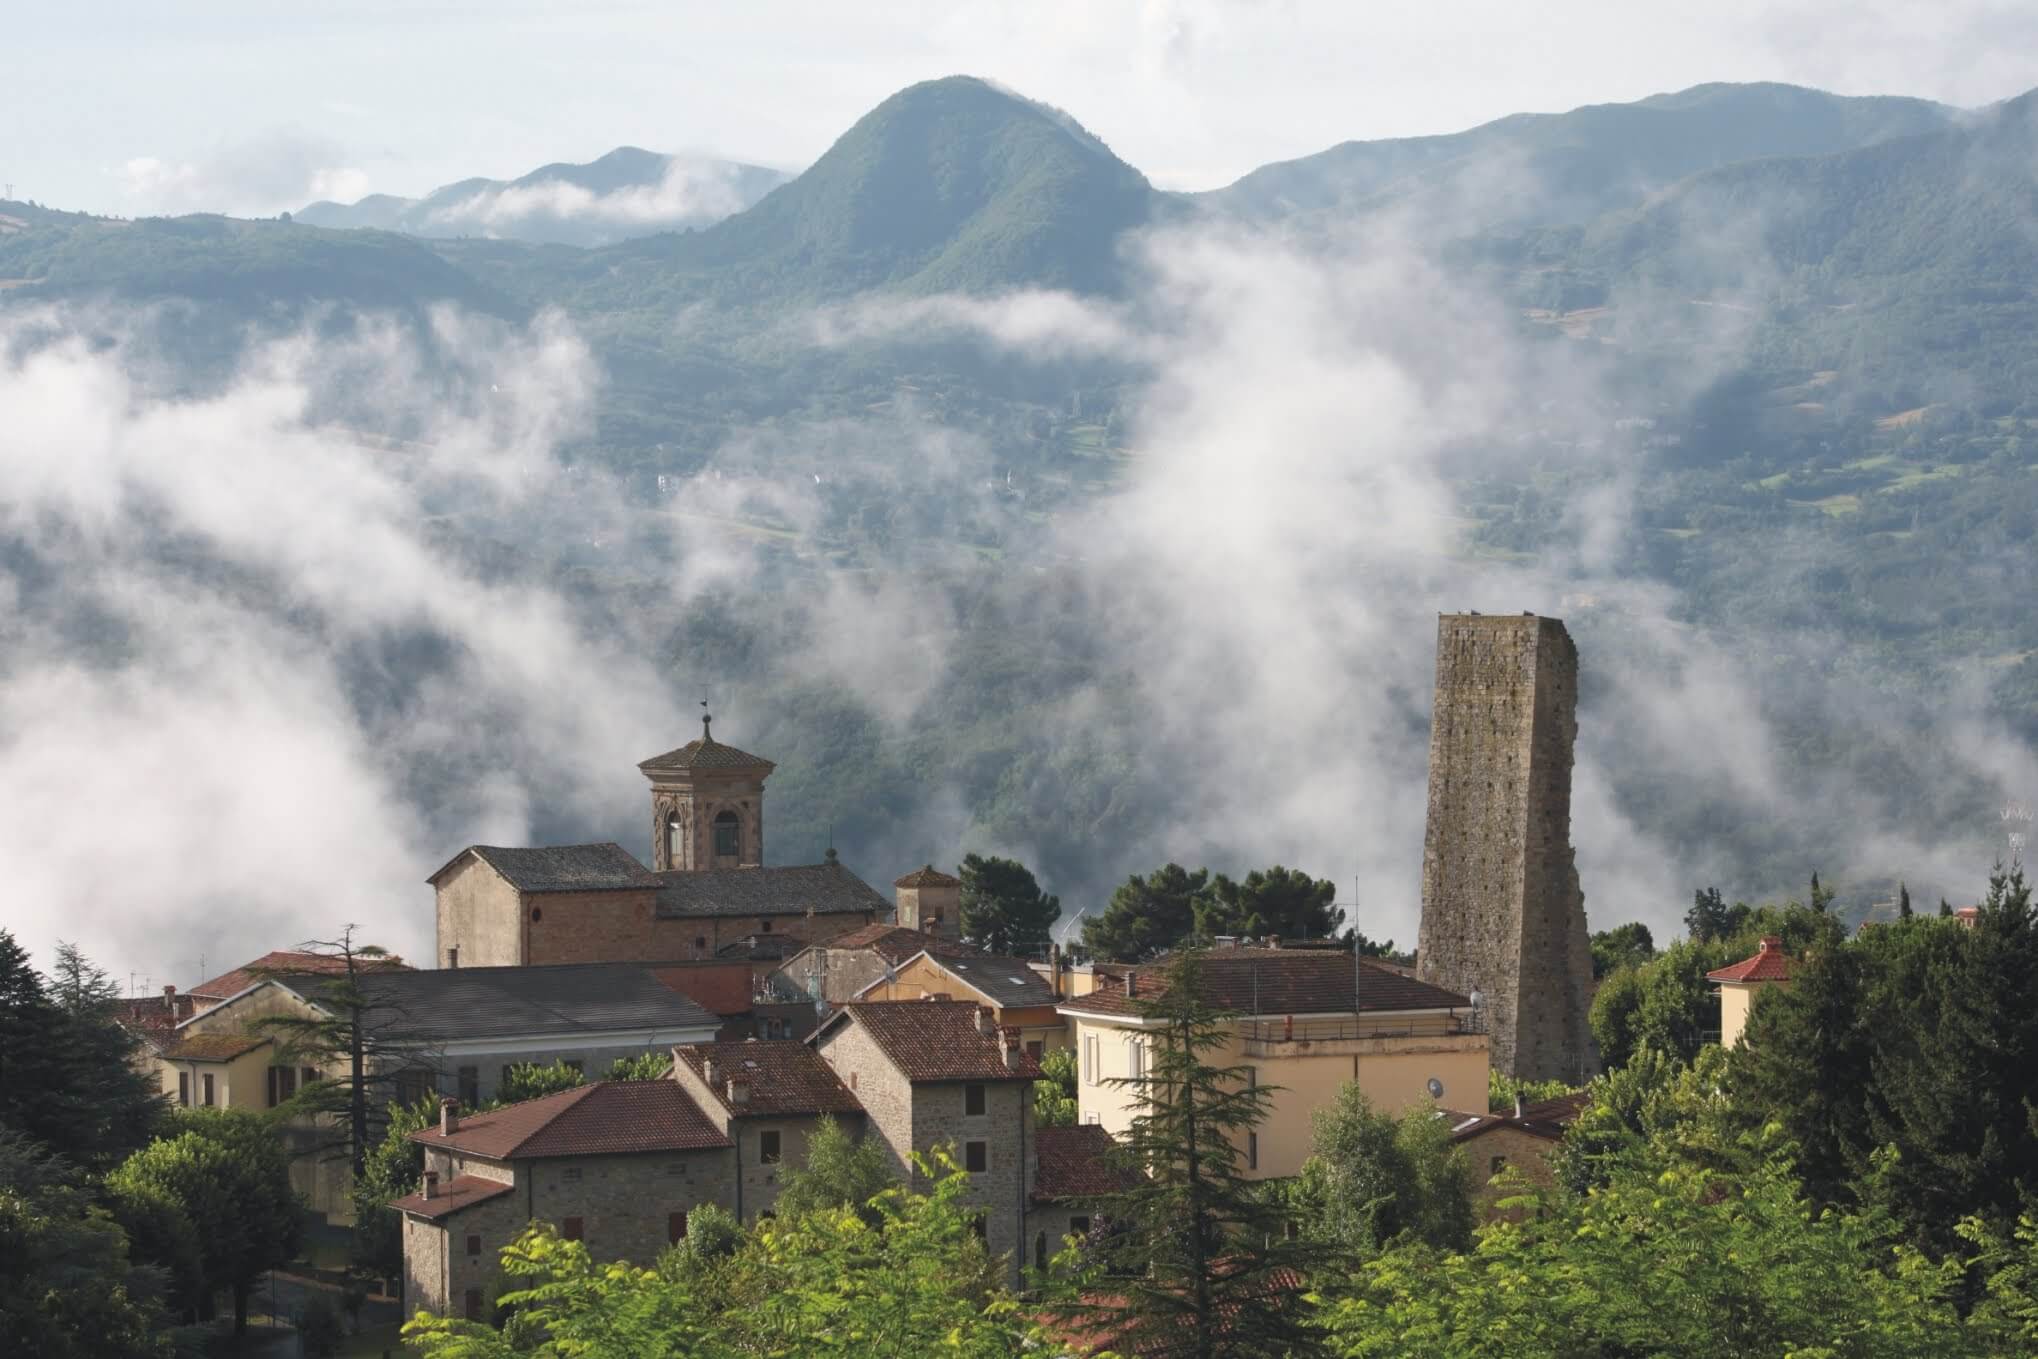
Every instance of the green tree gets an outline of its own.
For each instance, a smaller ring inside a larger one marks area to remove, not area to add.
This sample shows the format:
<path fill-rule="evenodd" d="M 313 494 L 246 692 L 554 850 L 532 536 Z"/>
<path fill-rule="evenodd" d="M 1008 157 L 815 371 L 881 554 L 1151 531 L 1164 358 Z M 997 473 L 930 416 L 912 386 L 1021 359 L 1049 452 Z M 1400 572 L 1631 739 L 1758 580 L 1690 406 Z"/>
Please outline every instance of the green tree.
<path fill-rule="evenodd" d="M 1045 1052 L 1040 1059 L 1042 1078 L 1036 1081 L 1033 1088 L 1036 1127 L 1065 1127 L 1075 1125 L 1078 1109 L 1077 1082 L 1077 1060 L 1073 1049 L 1062 1048 Z"/>
<path fill-rule="evenodd" d="M 574 1088 L 586 1083 L 580 1069 L 568 1065 L 561 1059 L 547 1065 L 527 1062 L 514 1064 L 498 1086 L 497 1104 L 513 1104 Z"/>
<path fill-rule="evenodd" d="M 1085 952 L 1094 959 L 1123 962 L 1142 962 L 1197 936 L 1210 905 L 1208 870 L 1200 869 L 1191 872 L 1172 862 L 1146 875 L 1133 874 L 1115 890 L 1104 913 L 1084 920 L 1082 941 Z"/>
<path fill-rule="evenodd" d="M 1559 1098 L 1572 1092 L 1574 1087 L 1559 1079 L 1537 1081 L 1518 1078 L 1497 1069 L 1490 1069 L 1489 1074 L 1489 1112 L 1497 1114 L 1512 1114 L 1517 1104 L 1533 1104 Z"/>
<path fill-rule="evenodd" d="M 353 1268 L 377 1279 L 398 1278 L 402 1271 L 401 1220 L 387 1208 L 390 1203 L 415 1191 L 421 1182 L 424 1162 L 422 1146 L 410 1140 L 410 1134 L 435 1125 L 439 1116 L 436 1096 L 429 1096 L 407 1107 L 391 1103 L 384 1115 L 381 1138 L 375 1145 L 349 1188 L 355 1215 L 351 1252 Z"/>
<path fill-rule="evenodd" d="M 1146 1026 L 1147 1065 L 1143 1075 L 1112 1080 L 1135 1095 L 1138 1109 L 1116 1153 L 1124 1166 L 1142 1172 L 1128 1187 L 1097 1202 L 1113 1229 L 1088 1245 L 1081 1264 L 1064 1278 L 1054 1309 L 1086 1331 L 1110 1336 L 1112 1348 L 1197 1356 L 1281 1356 L 1314 1352 L 1315 1341 L 1304 1296 L 1306 1271 L 1326 1253 L 1319 1242 L 1289 1238 L 1294 1212 L 1283 1200 L 1246 1175 L 1244 1148 L 1268 1113 L 1275 1087 L 1258 1085 L 1244 1066 L 1212 1066 L 1207 1056 L 1232 1042 L 1226 1014 L 1210 1006 L 1200 994 L 1201 955 L 1192 949 L 1171 962 L 1162 996 L 1138 1003 Z"/>
<path fill-rule="evenodd" d="M 1288 940 L 1335 938 L 1342 913 L 1335 905 L 1336 884 L 1328 879 L 1315 879 L 1306 873 L 1277 865 L 1265 870 L 1253 870 L 1237 882 L 1219 873 L 1210 881 L 1203 923 L 1205 933 L 1256 937 L 1272 935 Z"/>
<path fill-rule="evenodd" d="M 231 1289 L 237 1335 L 245 1330 L 249 1295 L 260 1274 L 291 1259 L 301 1239 L 302 1203 L 290 1188 L 287 1152 L 266 1119 L 229 1110 L 184 1111 L 176 1120 L 177 1135 L 157 1140 L 129 1158 L 109 1178 L 133 1194 L 155 1193 L 183 1210 L 198 1234 L 206 1289 Z"/>
<path fill-rule="evenodd" d="M 1301 1169 L 1299 1192 L 1306 1232 L 1350 1255 L 1368 1255 L 1394 1240 L 1414 1238 L 1441 1249 L 1462 1250 L 1470 1245 L 1474 1221 L 1463 1152 L 1449 1141 L 1449 1128 L 1428 1103 L 1412 1106 L 1399 1118 L 1376 1109 L 1356 1083 L 1346 1083 L 1331 1104 L 1314 1112 L 1312 1154 Z"/>
<path fill-rule="evenodd" d="M 861 1208 L 898 1181 L 887 1153 L 876 1136 L 852 1138 L 835 1119 L 825 1117 L 819 1120 L 808 1142 L 806 1164 L 786 1175 L 774 1210 L 781 1216 L 845 1207 Z"/>
<path fill-rule="evenodd" d="M 0 1131 L 0 1353 L 37 1359 L 166 1359 L 175 1352 L 177 1338 L 170 1320 L 159 1305 L 160 1281 L 130 1261 L 126 1236 L 113 1219 L 90 1201 L 69 1165 L 17 1132 Z"/>
<path fill-rule="evenodd" d="M 672 1059 L 669 1053 L 647 1052 L 633 1056 L 619 1057 L 613 1060 L 600 1078 L 609 1081 L 642 1081 L 663 1079 L 671 1073 Z"/>
<path fill-rule="evenodd" d="M 1900 880 L 1899 889 L 1898 911 L 1899 919 L 1906 920 L 1913 918 L 1914 912 L 1906 884 Z"/>
<path fill-rule="evenodd" d="M 1042 891 L 1034 875 L 1024 864 L 1012 859 L 967 854 L 959 868 L 961 931 L 967 939 L 994 953 L 1026 957 L 1044 950 L 1050 941 L 1050 932 L 1060 914 L 1059 898 Z"/>
<path fill-rule="evenodd" d="M 1695 890 L 1693 906 L 1685 917 L 1687 937 L 1695 941 L 1705 941 L 1723 937 L 1728 931 L 1728 908 L 1717 886 Z"/>
<path fill-rule="evenodd" d="M 1652 934 L 1647 925 L 1640 922 L 1628 922 L 1611 929 L 1594 933 L 1590 939 L 1594 979 L 1604 978 L 1623 967 L 1636 967 L 1652 959 L 1656 952 Z"/>

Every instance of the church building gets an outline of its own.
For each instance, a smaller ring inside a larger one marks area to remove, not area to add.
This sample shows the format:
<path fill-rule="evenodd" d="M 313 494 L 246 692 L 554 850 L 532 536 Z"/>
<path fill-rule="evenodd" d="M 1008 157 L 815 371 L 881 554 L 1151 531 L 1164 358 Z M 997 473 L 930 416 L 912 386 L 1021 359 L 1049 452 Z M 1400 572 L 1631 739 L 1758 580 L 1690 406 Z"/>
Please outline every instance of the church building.
<path fill-rule="evenodd" d="M 774 763 L 712 739 L 710 718 L 704 718 L 702 737 L 639 764 L 651 787 L 653 844 L 650 868 L 615 842 L 528 848 L 469 845 L 428 878 L 436 893 L 437 964 L 442 968 L 608 961 L 671 961 L 710 958 L 727 951 L 747 956 L 759 937 L 782 936 L 796 949 L 893 916 L 893 905 L 830 854 L 821 865 L 763 867 L 764 787 Z"/>

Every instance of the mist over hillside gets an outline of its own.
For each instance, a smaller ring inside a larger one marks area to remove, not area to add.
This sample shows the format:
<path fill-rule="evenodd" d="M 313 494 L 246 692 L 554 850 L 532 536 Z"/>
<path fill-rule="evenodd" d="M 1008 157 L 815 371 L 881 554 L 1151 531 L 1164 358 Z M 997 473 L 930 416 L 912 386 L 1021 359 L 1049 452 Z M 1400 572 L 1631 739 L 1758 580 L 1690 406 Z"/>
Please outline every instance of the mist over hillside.
<path fill-rule="evenodd" d="M 811 862 L 831 843 L 870 881 L 974 848 L 1020 855 L 1073 910 L 1170 857 L 1236 872 L 1279 860 L 1331 878 L 1367 933 L 1413 943 L 1435 613 L 1468 609 L 1563 616 L 1580 645 L 1582 698 L 1574 835 L 1594 927 L 1640 918 L 1667 932 L 1701 884 L 1747 896 L 1798 891 L 1816 869 L 1856 917 L 1896 891 L 1971 898 L 2002 845 L 1999 808 L 2038 787 L 2038 638 L 2023 577 L 2037 515 L 2038 147 L 2029 97 L 1969 116 L 1927 102 L 1724 84 L 1401 143 L 1348 143 L 1197 197 L 1162 193 L 1065 113 L 955 77 L 905 89 L 861 120 L 807 171 L 710 227 L 590 248 L 507 238 L 430 240 L 389 204 L 380 230 L 202 217 L 118 222 L 0 209 L 0 407 L 12 412 L 0 496 L 0 857 L 19 865 L 31 947 L 72 935 L 113 961 L 136 917 L 207 920 L 191 951 L 256 953 L 355 919 L 399 951 L 428 937 L 426 873 L 465 843 L 612 838 L 645 853 L 640 759 L 685 737 L 706 697 L 728 738 L 773 760 L 771 859 Z M 152 865 L 146 903 L 124 889 L 136 855 Z"/>

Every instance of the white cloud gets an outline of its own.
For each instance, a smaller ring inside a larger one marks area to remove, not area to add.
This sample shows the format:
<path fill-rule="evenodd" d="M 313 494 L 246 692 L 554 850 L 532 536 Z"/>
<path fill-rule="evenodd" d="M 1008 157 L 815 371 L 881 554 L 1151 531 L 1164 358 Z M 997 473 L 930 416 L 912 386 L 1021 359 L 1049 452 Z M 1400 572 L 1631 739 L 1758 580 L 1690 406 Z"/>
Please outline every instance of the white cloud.
<path fill-rule="evenodd" d="M 127 158 L 118 171 L 124 211 L 132 215 L 214 212 L 241 215 L 267 215 L 322 198 L 356 199 L 368 191 L 369 177 L 365 171 L 345 163 L 345 152 L 324 138 L 279 132 L 244 140 L 219 143 L 202 155 L 184 158 L 149 155 Z"/>
<path fill-rule="evenodd" d="M 599 192 L 562 180 L 484 190 L 435 209 L 429 217 L 435 226 L 487 235 L 512 232 L 532 219 L 581 222 L 622 227 L 711 222 L 747 207 L 734 164 L 707 157 L 682 155 L 671 157 L 659 183 Z"/>

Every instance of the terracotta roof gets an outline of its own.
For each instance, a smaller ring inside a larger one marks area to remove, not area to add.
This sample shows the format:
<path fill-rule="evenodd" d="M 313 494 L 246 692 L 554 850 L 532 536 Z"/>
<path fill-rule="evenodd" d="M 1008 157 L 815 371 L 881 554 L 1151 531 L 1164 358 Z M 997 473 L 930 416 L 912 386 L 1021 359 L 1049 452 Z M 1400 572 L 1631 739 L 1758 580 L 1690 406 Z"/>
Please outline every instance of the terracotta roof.
<path fill-rule="evenodd" d="M 1243 1014 L 1359 1013 L 1469 1008 L 1469 998 L 1408 976 L 1392 968 L 1339 951 L 1242 948 L 1204 955 L 1200 970 L 1204 999 L 1215 1007 Z M 1167 966 L 1097 968 L 1098 986 L 1092 993 L 1063 1002 L 1061 1009 L 1103 1014 L 1138 1014 L 1134 1001 L 1155 1000 L 1166 991 Z M 1125 978 L 1132 979 L 1132 994 L 1127 996 Z"/>
<path fill-rule="evenodd" d="M 197 1000 L 188 993 L 171 993 L 165 996 L 125 998 L 117 1002 L 114 1014 L 117 1021 L 142 1041 L 160 1051 L 171 1041 L 170 1032 L 177 1025 L 197 1012 Z"/>
<path fill-rule="evenodd" d="M 461 1175 L 456 1177 L 437 1188 L 428 1200 L 422 1193 L 414 1193 L 391 1201 L 387 1207 L 430 1220 L 437 1220 L 512 1191 L 514 1185 L 478 1176 Z"/>
<path fill-rule="evenodd" d="M 1762 940 L 1757 954 L 1736 964 L 1709 972 L 1706 978 L 1711 981 L 1738 983 L 1781 981 L 1789 980 L 1792 962 L 1782 951 L 1780 937 L 1766 936 Z"/>
<path fill-rule="evenodd" d="M 161 1047 L 162 1055 L 168 1060 L 223 1062 L 231 1060 L 270 1043 L 269 1037 L 239 1033 L 194 1033 L 167 1037 Z"/>
<path fill-rule="evenodd" d="M 888 1059 L 911 1082 L 1036 1080 L 1041 1074 L 1036 1060 L 1019 1050 L 1014 1068 L 1005 1064 L 1006 1035 L 984 1035 L 978 1028 L 978 1006 L 972 1002 L 918 1000 L 850 1002 L 824 1022 L 810 1041 L 818 1042 L 827 1034 L 852 1021 L 864 1027 Z"/>
<path fill-rule="evenodd" d="M 1120 1295 L 1097 1292 L 1082 1296 L 1087 1311 L 1074 1319 L 1059 1317 L 1043 1318 L 1050 1335 L 1076 1354 L 1093 1354 L 1104 1351 L 1137 1359 L 1178 1359 L 1198 1353 L 1197 1340 L 1178 1315 L 1163 1314 L 1143 1323 L 1127 1317 L 1128 1299 Z M 1285 1266 L 1269 1270 L 1252 1291 L 1259 1299 L 1298 1302 L 1310 1287 L 1303 1274 Z M 1215 1326 L 1216 1354 L 1227 1352 L 1222 1338 L 1241 1307 L 1236 1300 L 1219 1305 Z M 1219 1260 L 1214 1271 L 1221 1276 L 1226 1273 L 1226 1261 Z"/>
<path fill-rule="evenodd" d="M 774 763 L 731 746 L 713 741 L 710 730 L 704 721 L 704 735 L 678 748 L 640 762 L 639 769 L 647 772 L 673 770 L 754 768 L 769 771 L 776 768 Z"/>
<path fill-rule="evenodd" d="M 707 1011 L 724 1018 L 748 1013 L 754 1006 L 752 970 L 745 961 L 704 961 L 700 962 L 658 965 L 651 968 L 652 973 L 664 985 L 690 999 Z"/>
<path fill-rule="evenodd" d="M 960 879 L 935 869 L 930 863 L 895 880 L 894 886 L 902 888 L 945 887 L 960 887 Z"/>
<path fill-rule="evenodd" d="M 589 844 L 537 847 L 468 846 L 426 879 L 434 883 L 470 853 L 493 868 L 521 893 L 572 892 L 657 888 L 659 879 L 631 854 L 613 841 Z"/>
<path fill-rule="evenodd" d="M 343 974 L 346 970 L 345 960 L 331 954 L 285 950 L 274 951 L 190 989 L 187 995 L 214 1001 L 228 999 L 274 974 L 328 975 Z M 378 970 L 408 969 L 401 958 L 393 957 L 358 958 L 355 965 L 362 970 Z"/>
<path fill-rule="evenodd" d="M 927 955 L 931 963 L 979 992 L 1000 1008 L 1055 1005 L 1056 999 L 1052 987 L 1021 959 L 989 954 L 973 955 L 936 954 L 929 949 Z"/>
<path fill-rule="evenodd" d="M 1076 1126 L 1041 1128 L 1036 1131 L 1036 1173 L 1031 1197 L 1038 1202 L 1094 1197 L 1119 1192 L 1131 1186 L 1138 1177 L 1128 1168 L 1111 1163 L 1110 1154 L 1117 1146 L 1111 1135 L 1098 1124 L 1081 1124 Z"/>
<path fill-rule="evenodd" d="M 456 1132 L 445 1136 L 436 1126 L 411 1134 L 409 1140 L 498 1160 L 687 1150 L 731 1146 L 674 1080 L 601 1081 L 481 1113 L 462 1115 Z"/>
<path fill-rule="evenodd" d="M 818 942 L 815 947 L 835 949 L 872 949 L 894 963 L 902 962 L 923 951 L 944 956 L 954 955 L 969 956 L 981 952 L 970 946 L 890 923 L 874 922 Z"/>
<path fill-rule="evenodd" d="M 1591 1100 L 1590 1092 L 1581 1090 L 1567 1095 L 1525 1106 L 1520 1114 L 1511 1115 L 1483 1114 L 1445 1115 L 1454 1119 L 1450 1137 L 1457 1142 L 1467 1141 L 1496 1129 L 1509 1128 L 1552 1141 L 1560 1140 Z"/>
<path fill-rule="evenodd" d="M 706 1082 L 706 1065 L 711 1059 L 719 1065 L 724 1081 L 712 1088 L 719 1103 L 731 1113 L 740 1116 L 819 1114 L 861 1114 L 865 1108 L 821 1055 L 803 1042 L 787 1040 L 693 1044 L 676 1047 L 673 1054 Z M 728 1100 L 727 1081 L 730 1076 L 747 1077 L 751 1091 L 744 1105 L 735 1105 Z"/>

